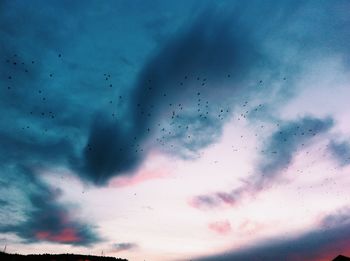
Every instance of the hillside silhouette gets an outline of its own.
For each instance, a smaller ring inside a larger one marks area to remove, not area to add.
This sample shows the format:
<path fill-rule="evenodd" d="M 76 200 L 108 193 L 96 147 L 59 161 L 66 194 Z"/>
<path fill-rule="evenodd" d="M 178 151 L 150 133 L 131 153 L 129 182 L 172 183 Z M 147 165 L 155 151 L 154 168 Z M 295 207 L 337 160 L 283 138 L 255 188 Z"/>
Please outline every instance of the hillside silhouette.
<path fill-rule="evenodd" d="M 39 254 L 41 255 L 35 254 L 26 255 L 16 254 L 11 254 L 3 252 L 0 252 L 0 260 L 3 261 L 129 261 L 126 259 L 111 257 L 97 256 L 87 255 L 65 254 Z M 350 258 L 342 255 L 340 255 L 330 261 L 350 261 Z"/>
<path fill-rule="evenodd" d="M 39 255 L 35 254 L 25 255 L 15 254 L 11 254 L 3 252 L 0 252 L 0 260 L 3 261 L 129 261 L 126 259 L 111 257 L 97 256 L 87 255 L 65 254 L 41 254 Z"/>
<path fill-rule="evenodd" d="M 350 261 L 350 258 L 342 255 L 337 256 L 335 259 L 331 260 L 333 261 Z"/>

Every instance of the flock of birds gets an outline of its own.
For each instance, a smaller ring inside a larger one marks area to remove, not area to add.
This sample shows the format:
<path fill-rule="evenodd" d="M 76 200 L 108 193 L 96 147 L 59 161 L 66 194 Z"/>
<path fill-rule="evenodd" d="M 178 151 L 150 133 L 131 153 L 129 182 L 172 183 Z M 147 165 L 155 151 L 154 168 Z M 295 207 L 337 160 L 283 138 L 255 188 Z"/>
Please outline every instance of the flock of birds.
<path fill-rule="evenodd" d="M 56 115 L 54 111 L 49 109 L 50 104 L 44 90 L 41 86 L 37 86 L 36 95 L 29 96 L 27 95 L 28 89 L 26 89 L 28 82 L 32 78 L 32 74 L 35 69 L 36 60 L 32 60 L 28 62 L 24 62 L 17 54 L 14 54 L 12 58 L 5 59 L 6 64 L 10 67 L 7 67 L 11 73 L 7 77 L 7 84 L 5 85 L 9 93 L 8 92 L 7 96 L 13 98 L 11 105 L 14 107 L 21 108 L 24 103 L 30 99 L 36 99 L 36 105 L 32 106 L 31 104 L 28 109 L 29 116 L 40 117 L 43 119 L 55 119 Z M 31 124 L 26 125 L 21 127 L 22 130 L 31 129 Z M 28 76 L 23 84 L 23 82 L 18 83 L 16 79 L 22 80 L 26 76 L 22 73 L 29 75 Z M 49 79 L 54 77 L 53 73 L 49 73 L 48 75 Z M 46 132 L 49 130 L 45 127 L 44 132 Z M 61 59 L 61 53 L 57 56 Z M 32 85 L 30 83 L 28 85 Z"/>
<path fill-rule="evenodd" d="M 206 134 L 206 130 L 210 130 L 207 135 L 211 135 L 210 128 L 220 127 L 227 120 L 235 120 L 239 121 L 248 119 L 251 113 L 257 113 L 264 110 L 264 104 L 249 104 L 248 98 L 233 108 L 226 105 L 221 105 L 210 97 L 210 92 L 207 91 L 208 79 L 203 77 L 185 75 L 182 80 L 177 83 L 180 90 L 185 84 L 190 84 L 190 95 L 181 103 L 177 97 L 173 97 L 173 90 L 169 92 L 153 93 L 163 91 L 152 87 L 152 78 L 144 86 L 145 99 L 151 97 L 150 101 L 141 101 L 133 104 L 116 89 L 117 96 L 107 92 L 107 98 L 100 96 L 111 105 L 111 118 L 116 120 L 116 124 L 126 118 L 117 114 L 118 106 L 127 106 L 126 113 L 132 112 L 133 124 L 138 128 L 145 128 L 141 130 L 136 130 L 140 133 L 144 132 L 161 147 L 166 147 L 165 150 L 178 151 L 185 147 L 191 151 L 200 148 L 198 144 Z M 28 95 L 20 95 L 22 89 L 15 85 L 16 76 L 23 77 L 22 73 L 29 74 L 35 70 L 36 60 L 25 62 L 16 54 L 6 60 L 8 74 L 6 90 L 13 93 L 12 98 L 18 96 L 13 105 L 17 106 L 21 99 L 34 99 L 42 104 L 29 108 L 29 115 L 37 118 L 55 120 L 58 112 L 50 108 L 50 101 L 46 94 L 50 91 L 49 87 L 38 86 L 34 98 Z M 310 138 L 318 134 L 313 129 L 301 129 L 298 125 L 292 135 L 296 136 L 306 136 Z M 143 146 L 144 141 L 136 135 L 133 138 L 132 146 L 135 153 L 142 153 L 146 150 Z M 111 73 L 103 73 L 104 85 L 112 90 L 114 86 Z M 278 149 L 269 151 L 256 147 L 260 154 L 270 157 L 279 153 Z M 288 142 L 290 134 L 279 131 L 281 142 Z M 259 128 L 265 133 L 261 136 L 267 137 L 262 123 L 255 132 L 255 137 L 259 136 Z M 21 126 L 22 130 L 30 131 L 31 126 L 28 122 L 25 126 Z M 55 73 L 51 72 L 47 74 L 47 78 L 54 80 Z M 236 145 L 231 145 L 233 152 L 238 152 L 240 148 Z M 85 145 L 89 151 L 95 150 L 91 144 Z M 263 80 L 258 80 L 257 87 L 263 86 Z M 26 84 L 33 77 L 28 77 L 22 84 Z M 278 122 L 273 131 L 280 129 L 280 125 Z M 62 59 L 62 55 L 57 53 L 57 59 Z M 154 102 L 154 97 L 163 101 Z M 48 132 L 48 128 L 44 127 L 43 133 Z M 231 74 L 226 74 L 227 79 L 231 78 Z M 246 135 L 242 134 L 239 138 L 244 139 Z M 121 147 L 120 151 L 129 150 Z M 286 77 L 282 77 L 283 81 L 286 81 Z M 215 159 L 215 163 L 220 162 Z"/>

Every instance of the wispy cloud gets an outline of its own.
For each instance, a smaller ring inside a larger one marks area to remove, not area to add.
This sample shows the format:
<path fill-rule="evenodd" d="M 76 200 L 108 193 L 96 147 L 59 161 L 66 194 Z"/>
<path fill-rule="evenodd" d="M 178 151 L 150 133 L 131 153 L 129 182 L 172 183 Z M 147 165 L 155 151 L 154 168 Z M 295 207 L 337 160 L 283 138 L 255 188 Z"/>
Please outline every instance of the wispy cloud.
<path fill-rule="evenodd" d="M 227 251 L 223 254 L 216 255 L 209 257 L 204 257 L 196 260 L 215 260 L 219 261 L 230 260 L 244 261 L 267 260 L 275 261 L 279 260 L 294 261 L 306 261 L 331 260 L 341 253 L 347 255 L 350 253 L 348 247 L 347 247 L 350 241 L 350 237 L 347 232 L 350 226 L 349 219 L 349 210 L 345 211 L 340 211 L 324 217 L 323 222 L 314 229 L 297 236 L 291 237 L 287 237 L 283 235 L 279 238 L 270 239 L 265 241 L 261 241 L 251 246 L 244 247 L 241 249 Z"/>
<path fill-rule="evenodd" d="M 213 222 L 208 224 L 208 228 L 213 231 L 219 234 L 224 235 L 228 234 L 232 230 L 230 222 L 227 220 L 223 220 L 225 221 L 219 221 Z"/>
<path fill-rule="evenodd" d="M 113 244 L 111 252 L 115 252 L 116 253 L 124 251 L 133 250 L 139 247 L 138 246 L 136 243 L 124 242 L 122 243 L 117 243 Z"/>
<path fill-rule="evenodd" d="M 316 138 L 318 136 L 330 130 L 333 125 L 333 121 L 331 118 L 321 119 L 310 117 L 305 117 L 300 119 L 282 124 L 278 128 L 268 139 L 265 146 L 261 151 L 261 158 L 256 167 L 255 174 L 249 177 L 244 185 L 235 189 L 231 192 L 219 192 L 207 195 L 201 195 L 191 200 L 193 206 L 199 208 L 208 208 L 217 207 L 221 205 L 229 205 L 233 206 L 237 203 L 241 201 L 243 197 L 257 193 L 267 188 L 273 183 L 278 181 L 279 176 L 281 176 L 291 163 L 296 153 L 313 142 Z"/>

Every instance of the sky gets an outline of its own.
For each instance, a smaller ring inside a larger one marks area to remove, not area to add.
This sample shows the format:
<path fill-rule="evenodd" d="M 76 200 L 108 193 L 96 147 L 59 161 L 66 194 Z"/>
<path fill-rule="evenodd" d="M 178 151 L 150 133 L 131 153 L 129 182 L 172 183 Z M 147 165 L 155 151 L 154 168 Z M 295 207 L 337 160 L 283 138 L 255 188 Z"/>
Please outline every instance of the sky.
<path fill-rule="evenodd" d="M 114 256 L 135 260 L 167 261 L 184 260 L 219 260 L 328 261 L 340 254 L 350 255 L 350 107 L 350 2 L 346 0 L 321 0 L 317 1 L 281 0 L 222 1 L 196 0 L 162 1 L 80 0 L 0 0 L 0 247 L 11 253 L 71 253 Z"/>

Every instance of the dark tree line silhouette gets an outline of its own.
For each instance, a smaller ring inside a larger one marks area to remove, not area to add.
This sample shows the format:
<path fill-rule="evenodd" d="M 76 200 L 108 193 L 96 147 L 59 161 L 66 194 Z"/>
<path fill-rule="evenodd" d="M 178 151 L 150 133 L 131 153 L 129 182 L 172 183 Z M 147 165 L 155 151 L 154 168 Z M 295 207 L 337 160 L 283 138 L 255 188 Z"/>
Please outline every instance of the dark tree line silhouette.
<path fill-rule="evenodd" d="M 111 257 L 97 256 L 87 255 L 65 254 L 45 254 L 35 255 L 33 254 L 29 255 L 11 254 L 3 252 L 0 252 L 0 260 L 3 261 L 129 261 L 126 259 Z"/>

